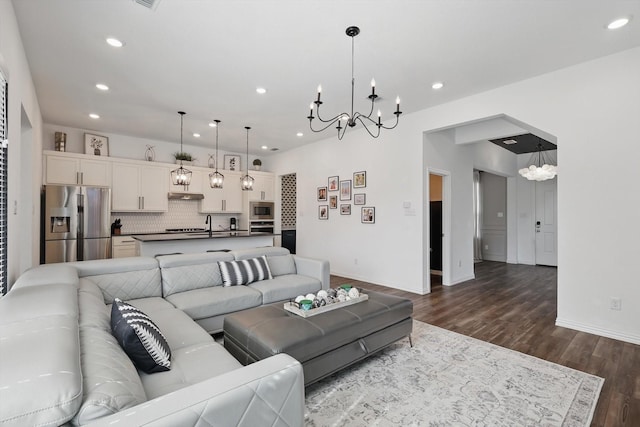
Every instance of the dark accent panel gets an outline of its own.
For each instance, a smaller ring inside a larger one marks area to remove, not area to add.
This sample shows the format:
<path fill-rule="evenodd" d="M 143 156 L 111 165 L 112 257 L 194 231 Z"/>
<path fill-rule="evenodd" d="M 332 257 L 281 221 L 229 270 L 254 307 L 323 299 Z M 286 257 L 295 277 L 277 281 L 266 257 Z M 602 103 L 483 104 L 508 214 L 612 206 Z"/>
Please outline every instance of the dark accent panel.
<path fill-rule="evenodd" d="M 430 255 L 430 269 L 441 271 L 442 269 L 442 201 L 432 201 L 430 204 L 430 246 L 431 250 Z"/>
<path fill-rule="evenodd" d="M 291 254 L 296 254 L 296 230 L 284 230 L 281 232 L 282 240 L 282 247 L 283 247 L 289 250 Z"/>
<path fill-rule="evenodd" d="M 553 143 L 530 133 L 518 135 L 495 139 L 489 141 L 516 154 L 534 153 L 538 151 L 538 144 L 541 144 L 543 151 L 552 150 L 556 150 L 557 146 Z M 514 144 L 505 144 L 504 141 L 509 141 L 512 140 L 518 141 Z"/>

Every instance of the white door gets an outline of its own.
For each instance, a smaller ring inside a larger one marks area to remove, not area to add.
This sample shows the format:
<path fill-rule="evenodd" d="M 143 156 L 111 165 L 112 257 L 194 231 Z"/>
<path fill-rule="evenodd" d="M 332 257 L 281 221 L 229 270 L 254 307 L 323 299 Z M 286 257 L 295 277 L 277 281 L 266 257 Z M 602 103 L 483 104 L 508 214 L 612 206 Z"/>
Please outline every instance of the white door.
<path fill-rule="evenodd" d="M 551 180 L 536 182 L 536 213 L 535 224 L 536 246 L 536 264 L 541 265 L 557 266 L 557 178 Z"/>

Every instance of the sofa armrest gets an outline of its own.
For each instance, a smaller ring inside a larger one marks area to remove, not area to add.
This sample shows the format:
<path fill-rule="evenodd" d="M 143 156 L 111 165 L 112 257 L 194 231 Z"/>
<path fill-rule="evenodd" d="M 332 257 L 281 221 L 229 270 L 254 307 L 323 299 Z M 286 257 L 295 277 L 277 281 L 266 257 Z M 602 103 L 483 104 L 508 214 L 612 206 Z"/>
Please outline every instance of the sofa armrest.
<path fill-rule="evenodd" d="M 301 257 L 293 254 L 297 273 L 303 275 L 315 278 L 321 281 L 322 285 L 322 289 L 329 289 L 330 283 L 330 271 L 329 262 L 326 260 L 321 260 Z"/>
<path fill-rule="evenodd" d="M 170 426 L 222 425 L 229 426 L 300 426 L 304 424 L 304 381 L 302 367 L 298 361 L 285 354 L 279 354 L 263 360 L 165 395 L 99 420 L 88 425 L 93 427 L 121 425 Z"/>

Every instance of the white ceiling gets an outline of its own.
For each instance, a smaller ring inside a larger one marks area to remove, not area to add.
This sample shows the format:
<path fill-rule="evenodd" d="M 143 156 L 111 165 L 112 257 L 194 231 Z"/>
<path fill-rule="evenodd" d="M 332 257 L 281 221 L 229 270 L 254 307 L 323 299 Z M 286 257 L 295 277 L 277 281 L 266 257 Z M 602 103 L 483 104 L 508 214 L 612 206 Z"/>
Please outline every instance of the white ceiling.
<path fill-rule="evenodd" d="M 335 135 L 334 128 L 319 134 L 310 132 L 307 117 L 319 83 L 323 84 L 323 109 L 328 117 L 350 109 L 351 41 L 345 34 L 346 26 L 357 25 L 362 31 L 355 39 L 356 111 L 368 110 L 369 81 L 375 76 L 384 121 L 393 117 L 395 97 L 399 94 L 405 114 L 640 45 L 640 1 L 608 0 L 284 0 L 161 0 L 153 11 L 130 0 L 12 0 L 45 123 L 167 141 L 180 141 L 179 110 L 186 110 L 184 144 L 214 146 L 215 131 L 207 125 L 212 119 L 220 119 L 220 149 L 244 152 L 246 141 L 244 126 L 251 126 L 250 152 L 263 154 L 261 144 L 285 150 Z M 635 15 L 630 24 L 615 32 L 604 28 L 615 17 Z M 104 43 L 109 35 L 125 41 L 125 47 L 116 50 Z M 434 81 L 444 81 L 445 87 L 437 92 L 430 88 Z M 105 94 L 94 87 L 99 81 L 111 87 Z M 260 96 L 254 90 L 261 85 L 269 90 Z M 98 121 L 87 117 L 91 111 L 102 116 Z M 191 133 L 198 132 L 203 136 L 196 140 Z"/>

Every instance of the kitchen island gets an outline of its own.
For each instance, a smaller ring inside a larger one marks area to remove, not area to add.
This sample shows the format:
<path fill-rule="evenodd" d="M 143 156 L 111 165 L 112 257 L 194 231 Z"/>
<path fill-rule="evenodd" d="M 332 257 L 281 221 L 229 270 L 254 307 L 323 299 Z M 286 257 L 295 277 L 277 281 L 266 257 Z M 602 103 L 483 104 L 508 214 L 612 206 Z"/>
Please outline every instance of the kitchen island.
<path fill-rule="evenodd" d="M 244 231 L 221 231 L 209 233 L 205 231 L 196 233 L 168 233 L 132 235 L 131 237 L 137 241 L 137 253 L 141 256 L 154 256 L 163 254 L 182 253 L 200 253 L 210 251 L 241 249 L 256 247 L 273 246 L 274 238 L 277 234 L 267 233 L 259 233 Z"/>

